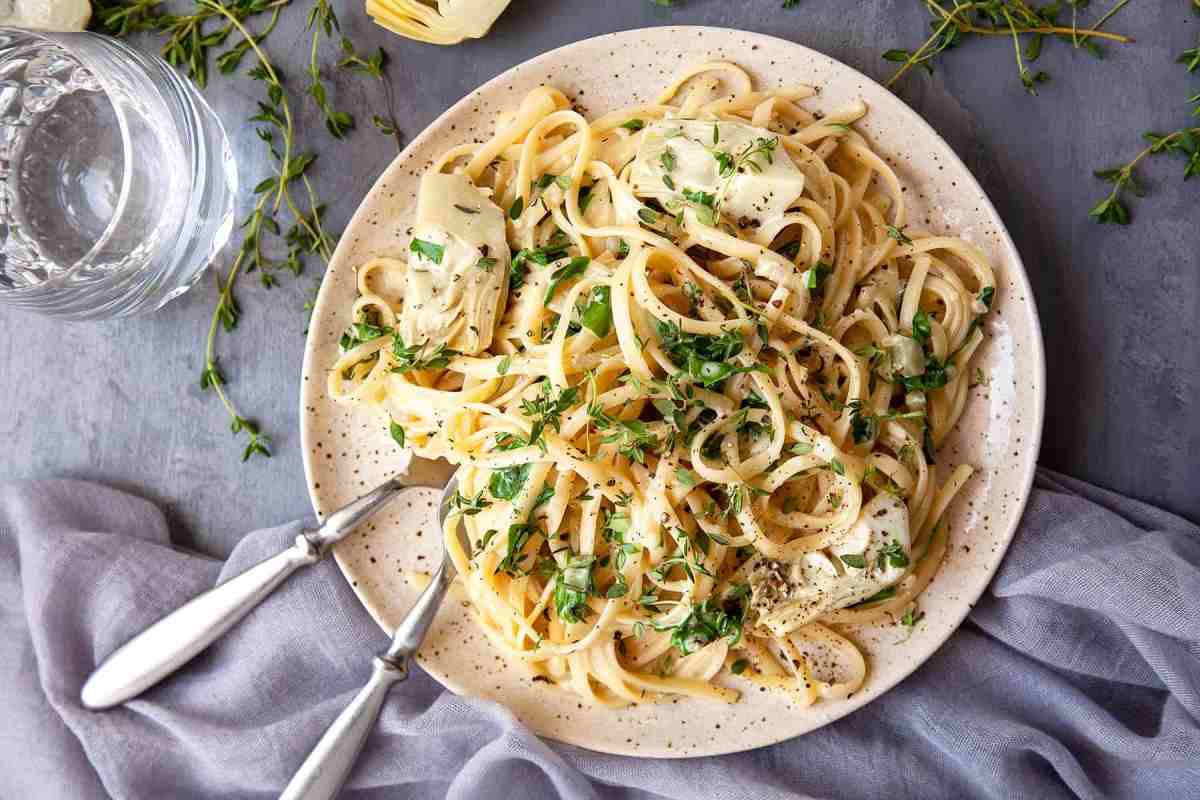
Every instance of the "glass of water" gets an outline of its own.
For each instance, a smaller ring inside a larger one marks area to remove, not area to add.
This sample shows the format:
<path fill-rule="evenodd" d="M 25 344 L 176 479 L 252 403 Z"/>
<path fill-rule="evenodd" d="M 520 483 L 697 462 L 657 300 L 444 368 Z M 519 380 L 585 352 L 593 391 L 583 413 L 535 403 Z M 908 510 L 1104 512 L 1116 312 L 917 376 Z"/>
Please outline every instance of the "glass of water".
<path fill-rule="evenodd" d="M 55 316 L 81 319 L 120 316 L 153 310 L 189 289 L 227 240 L 232 227 L 238 175 L 222 124 L 192 84 L 161 60 L 138 52 L 119 41 L 89 33 L 46 33 L 0 27 L 0 302 Z"/>

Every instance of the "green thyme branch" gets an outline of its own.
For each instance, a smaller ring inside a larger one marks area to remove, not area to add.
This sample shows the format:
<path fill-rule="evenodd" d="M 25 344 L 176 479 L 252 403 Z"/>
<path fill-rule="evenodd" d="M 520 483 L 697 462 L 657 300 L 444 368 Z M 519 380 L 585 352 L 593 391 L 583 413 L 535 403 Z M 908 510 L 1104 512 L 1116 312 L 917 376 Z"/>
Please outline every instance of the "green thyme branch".
<path fill-rule="evenodd" d="M 1022 59 L 1020 40 L 1016 25 L 1007 7 L 1002 11 L 1011 33 L 1016 62 L 1020 79 L 1023 85 L 1030 94 L 1037 95 L 1035 84 L 1048 80 L 1048 74 L 1042 71 L 1032 75 Z"/>
<path fill-rule="evenodd" d="M 1035 10 L 1022 0 L 978 0 L 956 3 L 950 8 L 941 0 L 921 0 L 934 18 L 932 34 L 915 51 L 892 49 L 884 52 L 883 59 L 901 64 L 885 84 L 891 86 L 917 65 L 932 73 L 932 62 L 942 53 L 956 46 L 971 36 L 1005 36 L 1013 39 L 1019 79 L 1027 90 L 1036 95 L 1035 85 L 1050 79 L 1045 72 L 1033 73 L 1026 64 L 1039 58 L 1044 38 L 1051 36 L 1067 41 L 1097 57 L 1102 57 L 1102 52 L 1092 39 L 1102 39 L 1120 43 L 1133 42 L 1131 37 L 1098 29 L 1130 1 L 1120 0 L 1090 28 L 1079 30 L 1074 16 L 1070 27 L 1059 25 L 1057 19 L 1061 11 L 1061 2 L 1056 2 Z M 1086 0 L 1068 0 L 1074 15 L 1078 7 L 1086 4 Z M 1019 44 L 1022 38 L 1028 39 L 1028 45 L 1023 55 Z"/>
<path fill-rule="evenodd" d="M 391 136 L 395 141 L 398 152 L 403 150 L 403 139 L 395 120 L 393 92 L 392 82 L 385 69 L 386 57 L 382 48 L 378 48 L 375 52 L 365 57 L 357 53 L 351 41 L 343 35 L 341 42 L 343 58 L 336 63 L 338 67 L 347 68 L 378 79 L 384 84 L 387 115 L 373 115 L 372 120 L 375 127 L 385 135 Z"/>
<path fill-rule="evenodd" d="M 1089 215 L 1101 223 L 1127 225 L 1131 222 L 1132 216 L 1121 199 L 1126 191 L 1139 198 L 1145 196 L 1145 190 L 1137 183 L 1134 170 L 1147 156 L 1163 153 L 1177 153 L 1187 158 L 1183 177 L 1185 181 L 1200 174 L 1200 126 L 1181 129 L 1164 135 L 1151 132 L 1142 134 L 1150 143 L 1125 164 L 1114 168 L 1096 171 L 1095 177 L 1113 184 L 1112 191 L 1089 211 Z"/>
<path fill-rule="evenodd" d="M 173 65 L 185 69 L 188 76 L 200 87 L 207 85 L 210 50 L 224 46 L 236 26 L 230 21 L 243 22 L 264 13 L 271 12 L 271 21 L 256 38 L 260 41 L 273 29 L 278 12 L 292 0 L 231 0 L 224 7 L 198 0 L 192 14 L 178 15 L 160 11 L 165 0 L 98 0 L 95 4 L 95 23 L 100 30 L 113 36 L 123 36 L 137 32 L 157 32 L 168 36 L 161 50 L 164 59 Z M 219 72 L 227 74 L 236 70 L 250 46 L 246 40 L 223 51 L 215 60 Z M 212 22 L 224 22 L 214 28 Z"/>
<path fill-rule="evenodd" d="M 322 80 L 317 58 L 319 42 L 322 34 L 330 39 L 340 28 L 335 12 L 329 4 L 329 0 L 316 0 L 307 18 L 307 27 L 311 32 L 311 41 L 309 67 L 310 85 L 308 91 L 324 118 L 327 130 L 334 138 L 341 139 L 354 127 L 354 119 L 349 113 L 334 110 L 328 101 L 326 88 Z"/>
<path fill-rule="evenodd" d="M 206 339 L 201 388 L 214 390 L 230 418 L 233 433 L 247 433 L 248 443 L 242 454 L 244 461 L 254 455 L 270 456 L 266 443 L 268 439 L 255 424 L 241 414 L 225 389 L 227 379 L 219 372 L 216 348 L 218 331 L 231 332 L 238 323 L 240 312 L 234 291 L 240 273 L 258 270 L 265 288 L 275 285 L 274 268 L 283 266 L 298 274 L 302 267 L 302 253 L 312 253 L 328 261 L 332 250 L 332 242 L 321 221 L 322 207 L 306 171 L 316 158 L 312 153 L 296 154 L 293 117 L 280 74 L 258 42 L 262 38 L 251 33 L 232 11 L 215 0 L 197 0 L 198 6 L 225 18 L 259 62 L 250 71 L 250 77 L 266 84 L 266 102 L 259 102 L 259 112 L 251 119 L 270 127 L 257 129 L 258 135 L 267 145 L 273 160 L 274 173 L 253 188 L 258 198 L 252 212 L 241 225 L 244 232 L 238 253 L 224 280 L 219 283 L 219 292 Z M 281 264 L 272 262 L 263 253 L 263 234 L 282 235 L 277 215 L 285 207 L 294 224 L 282 236 L 287 246 L 287 257 Z M 293 197 L 291 186 L 297 180 L 305 189 L 308 211 L 302 211 Z M 276 149 L 276 136 L 281 147 Z"/>
<path fill-rule="evenodd" d="M 1020 34 L 1061 35 L 1071 35 L 1076 46 L 1089 38 L 1098 38 L 1123 43 L 1132 43 L 1134 39 L 1126 35 L 1111 33 L 1099 29 L 1130 0 L 1121 0 L 1090 28 L 1079 31 L 1077 24 L 1078 8 L 1087 4 L 1082 2 L 1067 0 L 1073 11 L 1073 20 L 1071 28 L 1045 23 L 1039 20 L 1018 29 Z M 964 19 L 955 21 L 962 32 L 981 35 L 1000 36 L 1008 36 L 1011 32 L 1006 28 L 973 24 Z M 932 12 L 946 19 L 951 19 L 956 16 L 954 11 L 947 12 L 937 0 L 922 0 Z M 979 6 L 982 10 L 997 5 L 994 3 L 964 3 L 959 6 Z M 1023 16 L 1028 13 L 1037 16 L 1037 12 L 1025 6 Z"/>
<path fill-rule="evenodd" d="M 1098 223 L 1128 225 L 1132 218 L 1127 206 L 1122 200 L 1127 192 L 1137 197 L 1145 196 L 1144 190 L 1136 181 L 1135 168 L 1150 155 L 1175 154 L 1185 159 L 1183 181 L 1200 175 L 1200 126 L 1185 125 L 1169 133 L 1145 132 L 1142 137 L 1149 143 L 1124 165 L 1094 172 L 1096 177 L 1113 185 L 1111 191 L 1088 212 Z M 1200 41 L 1196 47 L 1185 51 L 1176 59 L 1188 73 L 1196 73 L 1200 68 Z M 1188 98 L 1187 102 L 1193 105 L 1192 117 L 1200 117 L 1200 91 Z M 1200 15 L 1200 0 L 1191 0 L 1190 6 Z"/>
<path fill-rule="evenodd" d="M 231 431 L 236 435 L 244 431 L 248 437 L 247 444 L 242 453 L 242 460 L 246 461 L 255 454 L 270 458 L 271 453 L 267 447 L 269 438 L 261 433 L 257 424 L 241 415 L 224 390 L 225 378 L 219 370 L 215 353 L 215 343 L 219 322 L 229 332 L 236 324 L 240 311 L 232 290 L 246 253 L 244 249 L 239 253 L 224 280 L 218 279 L 218 302 L 211 319 L 205 347 L 205 364 L 201 377 L 200 385 L 202 390 L 213 390 L 226 410 L 231 422 Z"/>

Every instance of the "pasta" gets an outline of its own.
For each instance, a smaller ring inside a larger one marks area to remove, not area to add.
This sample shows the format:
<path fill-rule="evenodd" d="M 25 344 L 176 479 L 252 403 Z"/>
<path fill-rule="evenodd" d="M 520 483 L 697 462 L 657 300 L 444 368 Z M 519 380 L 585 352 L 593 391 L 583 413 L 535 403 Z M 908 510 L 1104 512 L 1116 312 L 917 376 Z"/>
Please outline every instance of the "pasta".
<path fill-rule="evenodd" d="M 900 179 L 853 126 L 868 111 L 861 101 L 822 116 L 802 107 L 814 88 L 759 89 L 736 64 L 719 62 L 689 68 L 650 103 L 587 120 L 553 87 L 532 90 L 487 141 L 450 148 L 423 177 L 410 250 L 361 264 L 352 321 L 328 377 L 330 397 L 386 411 L 393 436 L 420 454 L 459 464 L 459 487 L 445 537 L 478 624 L 498 649 L 538 679 L 613 708 L 680 695 L 734 703 L 739 678 L 792 692 L 805 703 L 854 693 L 869 667 L 843 626 L 901 618 L 934 577 L 948 545 L 941 517 L 972 471 L 960 464 L 939 484 L 931 459 L 967 403 L 971 361 L 984 337 L 979 323 L 993 303 L 995 282 L 987 257 L 964 240 L 909 230 Z M 469 553 L 454 534 L 460 522 L 468 528 Z"/>

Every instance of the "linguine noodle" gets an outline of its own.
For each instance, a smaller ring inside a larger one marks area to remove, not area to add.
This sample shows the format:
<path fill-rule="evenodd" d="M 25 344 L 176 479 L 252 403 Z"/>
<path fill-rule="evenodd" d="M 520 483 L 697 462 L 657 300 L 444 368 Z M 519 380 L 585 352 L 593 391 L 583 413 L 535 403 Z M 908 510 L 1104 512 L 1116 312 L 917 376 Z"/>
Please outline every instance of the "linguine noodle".
<path fill-rule="evenodd" d="M 535 88 L 486 142 L 450 148 L 429 171 L 462 176 L 422 190 L 420 218 L 450 219 L 445 225 L 419 222 L 407 258 L 378 257 L 360 266 L 352 326 L 328 378 L 332 398 L 386 410 L 393 434 L 421 455 L 459 463 L 460 492 L 445 537 L 478 624 L 498 649 L 542 679 L 599 704 L 618 706 L 683 695 L 733 703 L 739 695 L 729 674 L 793 692 L 805 702 L 851 694 L 864 682 L 868 663 L 840 626 L 908 617 L 948 548 L 941 517 L 972 471 L 960 464 L 939 483 L 931 459 L 965 408 L 971 359 L 984 338 L 979 322 L 992 304 L 995 282 L 988 259 L 967 241 L 908 230 L 901 181 L 852 124 L 868 112 L 861 101 L 822 116 L 803 109 L 812 87 L 762 90 L 734 63 L 706 63 L 685 71 L 652 103 L 586 120 L 555 88 Z M 472 551 L 463 551 L 452 526 L 466 524 Z M 457 223 L 437 192 L 456 192 Z"/>

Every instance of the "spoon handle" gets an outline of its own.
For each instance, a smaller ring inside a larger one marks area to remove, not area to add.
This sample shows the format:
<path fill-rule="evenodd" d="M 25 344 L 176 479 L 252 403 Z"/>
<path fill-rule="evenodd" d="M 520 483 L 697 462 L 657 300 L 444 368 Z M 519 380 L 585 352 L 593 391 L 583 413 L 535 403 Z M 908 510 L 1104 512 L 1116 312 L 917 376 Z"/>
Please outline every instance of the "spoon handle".
<path fill-rule="evenodd" d="M 104 660 L 83 686 L 81 698 L 84 707 L 95 710 L 111 708 L 134 697 L 172 673 L 207 647 L 242 618 L 299 567 L 319 561 L 322 553 L 302 534 L 293 546 L 194 598 L 128 641 Z"/>
<path fill-rule="evenodd" d="M 432 577 L 431 583 L 423 592 L 398 626 L 391 646 L 382 654 L 375 657 L 371 676 L 367 683 L 328 728 L 280 796 L 280 800 L 332 800 L 337 797 L 375 725 L 387 694 L 393 685 L 407 678 L 409 661 L 419 647 L 435 617 L 455 573 L 448 556 Z"/>

